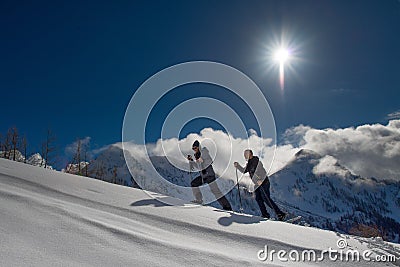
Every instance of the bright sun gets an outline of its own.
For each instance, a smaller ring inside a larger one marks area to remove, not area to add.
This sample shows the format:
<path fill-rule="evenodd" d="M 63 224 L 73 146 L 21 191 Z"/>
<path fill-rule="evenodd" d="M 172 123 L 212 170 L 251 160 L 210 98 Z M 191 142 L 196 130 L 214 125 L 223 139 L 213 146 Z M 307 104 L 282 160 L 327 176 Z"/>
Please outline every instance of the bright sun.
<path fill-rule="evenodd" d="M 280 49 L 275 53 L 275 57 L 274 57 L 278 62 L 282 64 L 283 63 L 289 58 L 289 51 L 286 49 L 282 48 Z"/>
<path fill-rule="evenodd" d="M 283 48 L 282 48 L 275 52 L 274 58 L 278 63 L 279 61 L 279 75 L 280 85 L 282 92 L 284 89 L 284 66 L 285 62 L 289 59 L 290 55 L 289 51 L 287 49 Z"/>

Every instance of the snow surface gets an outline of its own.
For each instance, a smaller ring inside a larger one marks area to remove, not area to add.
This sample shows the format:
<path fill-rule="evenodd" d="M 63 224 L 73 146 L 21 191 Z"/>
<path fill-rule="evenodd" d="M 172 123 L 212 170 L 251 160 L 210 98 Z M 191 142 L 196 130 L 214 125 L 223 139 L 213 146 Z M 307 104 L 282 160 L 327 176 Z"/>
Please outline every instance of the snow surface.
<path fill-rule="evenodd" d="M 303 216 L 299 224 L 311 226 L 343 233 L 361 233 L 357 230 L 360 225 L 367 225 L 373 229 L 377 229 L 385 239 L 392 242 L 399 243 L 400 225 L 400 182 L 387 181 L 383 179 L 365 178 L 352 174 L 349 170 L 338 163 L 335 158 L 328 156 L 323 157 L 314 151 L 302 149 L 280 170 L 270 175 L 272 199 L 278 204 L 280 208 L 293 216 L 298 215 Z M 136 146 L 129 149 L 125 161 L 122 144 L 115 144 L 102 151 L 89 165 L 88 172 L 89 176 L 115 183 L 114 176 L 118 177 L 116 183 L 130 186 L 137 181 L 143 189 L 191 201 L 193 197 L 189 182 L 199 174 L 185 171 L 178 168 L 171 164 L 170 159 L 164 156 L 151 156 L 149 160 L 143 157 L 140 147 Z M 242 204 L 245 214 L 260 215 L 260 211 L 253 194 L 248 191 L 254 191 L 254 185 L 247 173 L 240 179 L 240 187 Z M 240 204 L 237 188 L 234 181 L 227 176 L 217 178 L 219 187 L 226 195 L 234 210 L 239 210 Z M 206 185 L 202 190 L 204 201 L 214 201 L 214 196 Z M 167 183 L 161 183 L 153 178 L 161 175 Z M 219 203 L 213 202 L 209 205 L 219 208 Z M 270 211 L 271 216 L 275 216 L 274 212 Z M 215 168 L 217 173 L 223 171 Z M 127 169 L 129 164 L 131 172 Z M 177 190 L 176 185 L 181 186 Z"/>
<path fill-rule="evenodd" d="M 338 238 L 345 238 L 350 247 L 362 251 L 370 248 L 377 254 L 390 253 L 400 257 L 400 245 L 379 240 L 340 235 L 334 232 L 274 221 L 263 221 L 260 217 L 222 212 L 212 207 L 197 206 L 175 199 L 176 206 L 168 206 L 151 198 L 151 192 L 115 185 L 97 180 L 49 170 L 0 158 L 0 266 L 180 266 L 254 266 L 268 264 L 280 266 L 308 266 L 313 265 L 336 266 L 380 266 L 386 265 L 372 262 L 332 262 L 327 260 L 322 263 L 267 261 L 263 263 L 257 259 L 257 252 L 266 245 L 271 249 L 297 250 L 312 249 L 320 251 L 331 247 L 335 249 Z"/>

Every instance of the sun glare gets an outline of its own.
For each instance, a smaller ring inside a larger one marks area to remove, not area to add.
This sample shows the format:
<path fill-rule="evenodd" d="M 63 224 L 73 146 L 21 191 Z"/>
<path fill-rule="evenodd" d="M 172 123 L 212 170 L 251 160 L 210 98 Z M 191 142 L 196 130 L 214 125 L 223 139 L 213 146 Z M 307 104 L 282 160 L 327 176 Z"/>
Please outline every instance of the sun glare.
<path fill-rule="evenodd" d="M 288 60 L 289 56 L 289 51 L 286 49 L 282 48 L 278 50 L 275 54 L 275 61 L 276 59 L 279 63 L 283 63 Z"/>
<path fill-rule="evenodd" d="M 264 55 L 263 59 L 267 65 L 267 73 L 272 72 L 279 71 L 279 76 L 278 76 L 280 88 L 283 94 L 285 87 L 285 82 L 288 77 L 286 77 L 287 75 L 291 76 L 293 75 L 297 76 L 295 68 L 299 63 L 303 61 L 301 58 L 301 51 L 305 43 L 300 42 L 294 38 L 294 36 L 285 31 L 280 34 L 272 33 L 269 37 L 269 41 L 262 44 L 262 47 Z"/>
<path fill-rule="evenodd" d="M 274 59 L 279 62 L 279 75 L 280 85 L 282 92 L 284 89 L 284 64 L 289 58 L 290 54 L 288 50 L 284 48 L 281 48 L 275 52 Z"/>

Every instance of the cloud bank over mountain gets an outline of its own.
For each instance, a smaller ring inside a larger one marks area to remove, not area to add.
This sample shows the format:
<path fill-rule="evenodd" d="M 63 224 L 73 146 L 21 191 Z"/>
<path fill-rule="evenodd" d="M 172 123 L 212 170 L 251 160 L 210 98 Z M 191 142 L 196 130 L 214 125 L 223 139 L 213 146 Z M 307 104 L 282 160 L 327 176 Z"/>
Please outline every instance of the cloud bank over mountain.
<path fill-rule="evenodd" d="M 373 177 L 383 179 L 400 180 L 400 120 L 390 120 L 387 125 L 377 124 L 369 124 L 353 127 L 334 129 L 315 129 L 308 126 L 301 125 L 287 130 L 285 134 L 289 139 L 286 141 L 297 143 L 300 147 L 312 150 L 324 156 L 328 155 L 337 159 L 340 164 L 348 168 L 355 174 L 365 177 Z"/>
<path fill-rule="evenodd" d="M 147 152 L 151 156 L 167 156 L 169 161 L 178 168 L 188 170 L 187 155 L 194 153 L 191 149 L 194 140 L 199 140 L 203 146 L 207 147 L 214 160 L 213 164 L 216 171 L 221 177 L 236 180 L 233 162 L 237 161 L 244 166 L 245 162 L 243 155 L 243 151 L 248 148 L 253 149 L 255 155 L 259 156 L 270 175 L 283 168 L 294 156 L 300 149 L 307 149 L 318 153 L 321 157 L 318 167 L 314 170 L 315 174 L 329 173 L 344 174 L 343 170 L 336 165 L 340 164 L 350 170 L 353 174 L 365 177 L 373 177 L 379 179 L 400 180 L 400 120 L 390 120 L 387 125 L 377 124 L 367 124 L 355 127 L 332 129 L 316 129 L 309 126 L 300 125 L 289 129 L 283 134 L 283 142 L 275 146 L 271 139 L 265 139 L 258 136 L 253 131 L 249 131 L 249 139 L 237 138 L 221 131 L 205 128 L 198 134 L 190 134 L 185 138 L 179 140 L 175 138 L 160 140 L 156 143 L 146 145 L 146 149 L 140 145 L 124 143 L 124 148 L 131 152 L 132 156 L 137 159 L 144 159 Z M 122 147 L 121 142 L 117 145 Z"/>

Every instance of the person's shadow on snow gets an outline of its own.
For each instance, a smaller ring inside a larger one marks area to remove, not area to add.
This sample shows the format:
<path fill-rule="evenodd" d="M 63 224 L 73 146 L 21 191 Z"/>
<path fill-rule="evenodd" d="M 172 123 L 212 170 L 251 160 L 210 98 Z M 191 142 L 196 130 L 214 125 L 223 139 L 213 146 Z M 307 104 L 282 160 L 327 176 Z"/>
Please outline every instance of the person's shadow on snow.
<path fill-rule="evenodd" d="M 245 224 L 252 224 L 259 223 L 264 220 L 262 217 L 256 216 L 245 215 L 233 213 L 229 213 L 229 216 L 221 217 L 218 219 L 218 223 L 223 226 L 228 226 L 232 224 L 232 223 Z"/>
<path fill-rule="evenodd" d="M 142 200 L 141 200 L 131 203 L 130 206 L 148 206 L 161 207 L 172 206 L 168 204 L 160 201 L 156 199 L 144 199 Z"/>
<path fill-rule="evenodd" d="M 143 206 L 166 207 L 173 206 L 184 207 L 188 203 L 183 200 L 172 197 L 166 196 L 161 196 L 157 194 L 154 193 L 154 198 L 148 198 L 136 201 L 130 204 L 130 206 L 136 207 Z"/>

